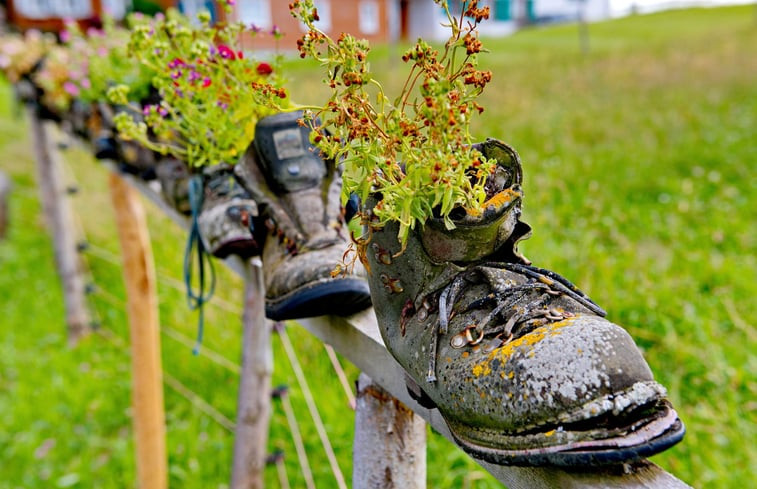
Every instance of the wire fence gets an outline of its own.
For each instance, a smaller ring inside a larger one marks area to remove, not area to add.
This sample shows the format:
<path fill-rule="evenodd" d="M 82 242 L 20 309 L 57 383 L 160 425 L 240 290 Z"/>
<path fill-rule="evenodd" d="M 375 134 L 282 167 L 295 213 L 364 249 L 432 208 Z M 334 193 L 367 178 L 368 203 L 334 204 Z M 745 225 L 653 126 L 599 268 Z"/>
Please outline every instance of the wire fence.
<path fill-rule="evenodd" d="M 348 487 L 324 422 L 309 386 L 305 373 L 298 358 L 298 353 L 289 336 L 283 323 L 277 323 L 273 328 L 296 378 L 294 388 L 304 400 L 310 420 L 303 420 L 299 408 L 294 408 L 289 386 L 278 386 L 271 394 L 275 400 L 274 406 L 282 412 L 286 421 L 285 431 L 290 432 L 297 462 L 298 479 L 303 479 L 306 488 L 311 489 L 317 488 L 302 432 L 301 425 L 310 423 L 314 427 L 336 484 L 327 486 L 343 489 Z M 100 301 L 114 309 L 125 311 L 127 305 L 125 297 L 103 288 L 88 261 L 97 260 L 110 266 L 116 271 L 123 266 L 119 255 L 98 243 L 91 240 L 79 215 L 74 213 L 80 253 L 89 285 L 88 291 L 99 335 L 127 354 L 130 345 L 103 320 L 96 302 Z M 181 372 L 173 373 L 163 370 L 163 383 L 188 404 L 231 434 L 235 432 L 235 422 L 180 379 Z M 324 343 L 323 355 L 327 358 L 339 387 L 345 397 L 345 406 L 354 409 L 355 397 L 344 369 L 334 349 Z M 196 352 L 202 359 L 236 376 L 240 375 L 241 369 L 238 361 L 234 361 L 206 344 Z M 197 340 L 183 331 L 182 327 L 164 319 L 160 323 L 160 333 L 190 354 Z M 267 463 L 275 471 L 280 487 L 285 488 L 291 487 L 285 453 L 278 451 L 268 457 Z M 179 293 L 185 293 L 185 283 L 164 268 L 156 267 L 156 275 L 160 285 Z M 238 324 L 242 308 L 217 293 L 208 304 L 225 315 L 233 314 Z M 64 159 L 64 170 L 70 188 L 81 188 L 70 164 Z M 79 192 L 69 192 L 73 195 Z"/>

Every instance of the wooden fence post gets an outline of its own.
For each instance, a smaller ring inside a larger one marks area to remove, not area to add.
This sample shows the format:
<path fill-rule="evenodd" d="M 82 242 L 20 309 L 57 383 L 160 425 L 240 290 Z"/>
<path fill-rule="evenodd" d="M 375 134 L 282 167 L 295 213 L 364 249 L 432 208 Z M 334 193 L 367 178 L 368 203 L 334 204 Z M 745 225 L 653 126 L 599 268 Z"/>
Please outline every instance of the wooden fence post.
<path fill-rule="evenodd" d="M 138 489 L 167 489 L 167 463 L 165 441 L 165 420 L 163 396 L 163 380 L 160 349 L 160 339 L 156 280 L 152 253 L 144 210 L 138 195 L 118 174 L 110 173 L 110 188 L 122 250 L 124 268 L 123 273 L 126 286 L 132 357 L 133 421 L 136 441 Z"/>
<path fill-rule="evenodd" d="M 375 383 L 366 374 L 361 373 L 357 383 L 357 398 L 353 454 L 353 489 L 424 489 L 426 485 L 426 442 L 427 434 L 425 421 L 392 395 Z"/>
<path fill-rule="evenodd" d="M 271 411 L 271 379 L 273 368 L 271 341 L 272 328 L 265 316 L 265 290 L 260 259 L 256 258 L 245 264 L 245 296 L 243 320 L 242 362 L 238 395 L 237 416 L 230 489 L 262 489 L 264 485 L 263 475 L 266 463 L 269 426 Z"/>
<path fill-rule="evenodd" d="M 27 107 L 27 113 L 31 129 L 33 146 L 35 157 L 40 198 L 47 224 L 51 233 L 56 264 L 63 288 L 63 294 L 69 343 L 73 344 L 91 331 L 90 322 L 91 318 L 87 307 L 85 294 L 86 286 L 81 262 L 78 254 L 72 210 L 66 198 L 58 152 L 49 136 L 49 128 L 45 126 L 53 123 L 46 123 L 39 119 L 33 107 Z"/>

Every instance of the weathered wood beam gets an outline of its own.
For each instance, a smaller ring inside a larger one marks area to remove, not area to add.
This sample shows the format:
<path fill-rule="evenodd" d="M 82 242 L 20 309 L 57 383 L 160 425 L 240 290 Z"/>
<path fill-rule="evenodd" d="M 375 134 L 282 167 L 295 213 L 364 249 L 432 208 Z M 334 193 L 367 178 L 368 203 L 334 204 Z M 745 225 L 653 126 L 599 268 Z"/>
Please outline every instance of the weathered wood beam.
<path fill-rule="evenodd" d="M 86 286 L 84 273 L 78 253 L 73 216 L 65 191 L 58 151 L 53 140 L 50 136 L 52 122 L 46 122 L 38 118 L 36 110 L 31 106 L 26 108 L 30 126 L 37 173 L 37 182 L 44 216 L 51 234 L 56 266 L 62 284 L 66 324 L 69 343 L 73 345 L 91 331 L 91 319 L 86 300 Z"/>

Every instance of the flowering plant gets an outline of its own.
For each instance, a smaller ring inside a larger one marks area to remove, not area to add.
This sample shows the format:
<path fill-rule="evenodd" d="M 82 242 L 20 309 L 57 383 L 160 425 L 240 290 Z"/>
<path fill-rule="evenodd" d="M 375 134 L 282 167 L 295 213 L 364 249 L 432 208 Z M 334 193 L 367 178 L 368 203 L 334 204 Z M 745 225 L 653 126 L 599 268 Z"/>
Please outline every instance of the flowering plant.
<path fill-rule="evenodd" d="M 327 70 L 326 82 L 331 89 L 331 96 L 325 106 L 307 116 L 313 125 L 317 116 L 330 131 L 314 132 L 314 142 L 326 155 L 344 163 L 343 199 L 355 192 L 364 200 L 372 193 L 379 199 L 372 211 L 378 219 L 377 227 L 394 220 L 399 222 L 399 240 L 404 246 L 410 229 L 432 217 L 442 217 L 448 229 L 455 227 L 449 213 L 458 206 L 470 213 L 480 213 L 486 199 L 485 182 L 495 165 L 471 148 L 472 139 L 469 130 L 471 118 L 484 110 L 475 100 L 491 79 L 491 72 L 477 70 L 477 55 L 483 50 L 476 31 L 477 25 L 489 16 L 489 7 L 478 8 L 478 0 L 463 1 L 461 13 L 456 17 L 451 13 L 446 0 L 434 0 L 445 11 L 451 33 L 441 53 L 421 39 L 401 57 L 411 66 L 404 86 L 396 98 L 390 99 L 370 71 L 367 58 L 369 49 L 368 42 L 343 33 L 335 41 L 317 28 L 318 13 L 312 0 L 298 0 L 289 5 L 293 16 L 305 24 L 307 31 L 297 43 L 302 58 L 309 56 L 319 61 Z"/>
<path fill-rule="evenodd" d="M 75 21 L 67 22 L 65 30 L 61 32 L 60 37 L 76 62 L 76 69 L 70 70 L 67 91 L 83 102 L 107 101 L 107 91 L 116 84 L 125 84 L 130 87 L 129 100 L 136 101 L 144 99 L 149 93 L 152 75 L 144 66 L 129 59 L 127 49 L 129 38 L 129 30 L 116 25 L 112 18 L 106 17 L 103 22 L 103 30 L 90 28 L 83 32 Z"/>
<path fill-rule="evenodd" d="M 0 36 L 0 69 L 10 83 L 16 83 L 24 76 L 30 73 L 54 43 L 54 41 L 51 37 L 36 30 L 29 30 L 23 36 L 16 34 L 7 34 Z"/>
<path fill-rule="evenodd" d="M 64 46 L 54 45 L 46 53 L 39 69 L 32 74 L 33 83 L 42 90 L 40 103 L 55 113 L 60 114 L 69 108 L 73 99 L 78 93 L 78 89 L 72 81 L 72 79 L 83 75 L 86 69 L 84 63 L 86 58 L 75 51 L 71 50 Z"/>
<path fill-rule="evenodd" d="M 260 118 L 288 107 L 289 101 L 277 71 L 272 64 L 249 60 L 237 46 L 245 26 L 239 22 L 211 27 L 209 14 L 198 14 L 199 25 L 192 25 L 187 18 L 173 10 L 166 15 L 134 25 L 128 47 L 129 54 L 154 73 L 152 81 L 160 96 L 160 102 L 142 107 L 137 114 L 119 113 L 114 120 L 122 138 L 136 140 L 147 147 L 163 154 L 171 154 L 195 167 L 223 162 L 233 163 L 245 150 L 253 138 L 255 124 Z M 126 104 L 130 87 L 121 85 L 110 89 L 109 98 L 113 103 Z"/>

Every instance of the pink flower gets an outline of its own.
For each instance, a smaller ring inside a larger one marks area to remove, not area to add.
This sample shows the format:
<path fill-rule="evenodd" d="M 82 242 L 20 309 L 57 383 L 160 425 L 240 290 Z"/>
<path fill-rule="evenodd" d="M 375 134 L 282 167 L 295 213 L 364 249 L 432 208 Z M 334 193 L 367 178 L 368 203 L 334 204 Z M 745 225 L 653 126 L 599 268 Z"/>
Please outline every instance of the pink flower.
<path fill-rule="evenodd" d="M 219 54 L 222 58 L 227 59 L 235 60 L 236 59 L 236 55 L 232 49 L 225 45 L 222 44 L 217 46 Z"/>
<path fill-rule="evenodd" d="M 202 84 L 202 87 L 205 88 L 209 87 L 211 85 L 212 81 L 209 77 L 205 77 Z"/>
<path fill-rule="evenodd" d="M 66 30 L 62 30 L 59 34 L 59 39 L 60 37 L 61 42 L 68 43 L 71 39 L 71 35 L 70 31 Z"/>
<path fill-rule="evenodd" d="M 256 70 L 258 74 L 263 75 L 268 75 L 272 73 L 273 69 L 271 65 L 267 63 L 263 62 L 262 62 L 257 65 Z"/>
<path fill-rule="evenodd" d="M 186 66 L 185 62 L 180 58 L 177 57 L 167 64 L 170 69 L 178 68 L 176 67 L 182 67 Z"/>
<path fill-rule="evenodd" d="M 66 93 L 74 97 L 78 96 L 80 92 L 79 87 L 74 83 L 70 81 L 68 81 L 63 84 L 63 88 Z"/>

